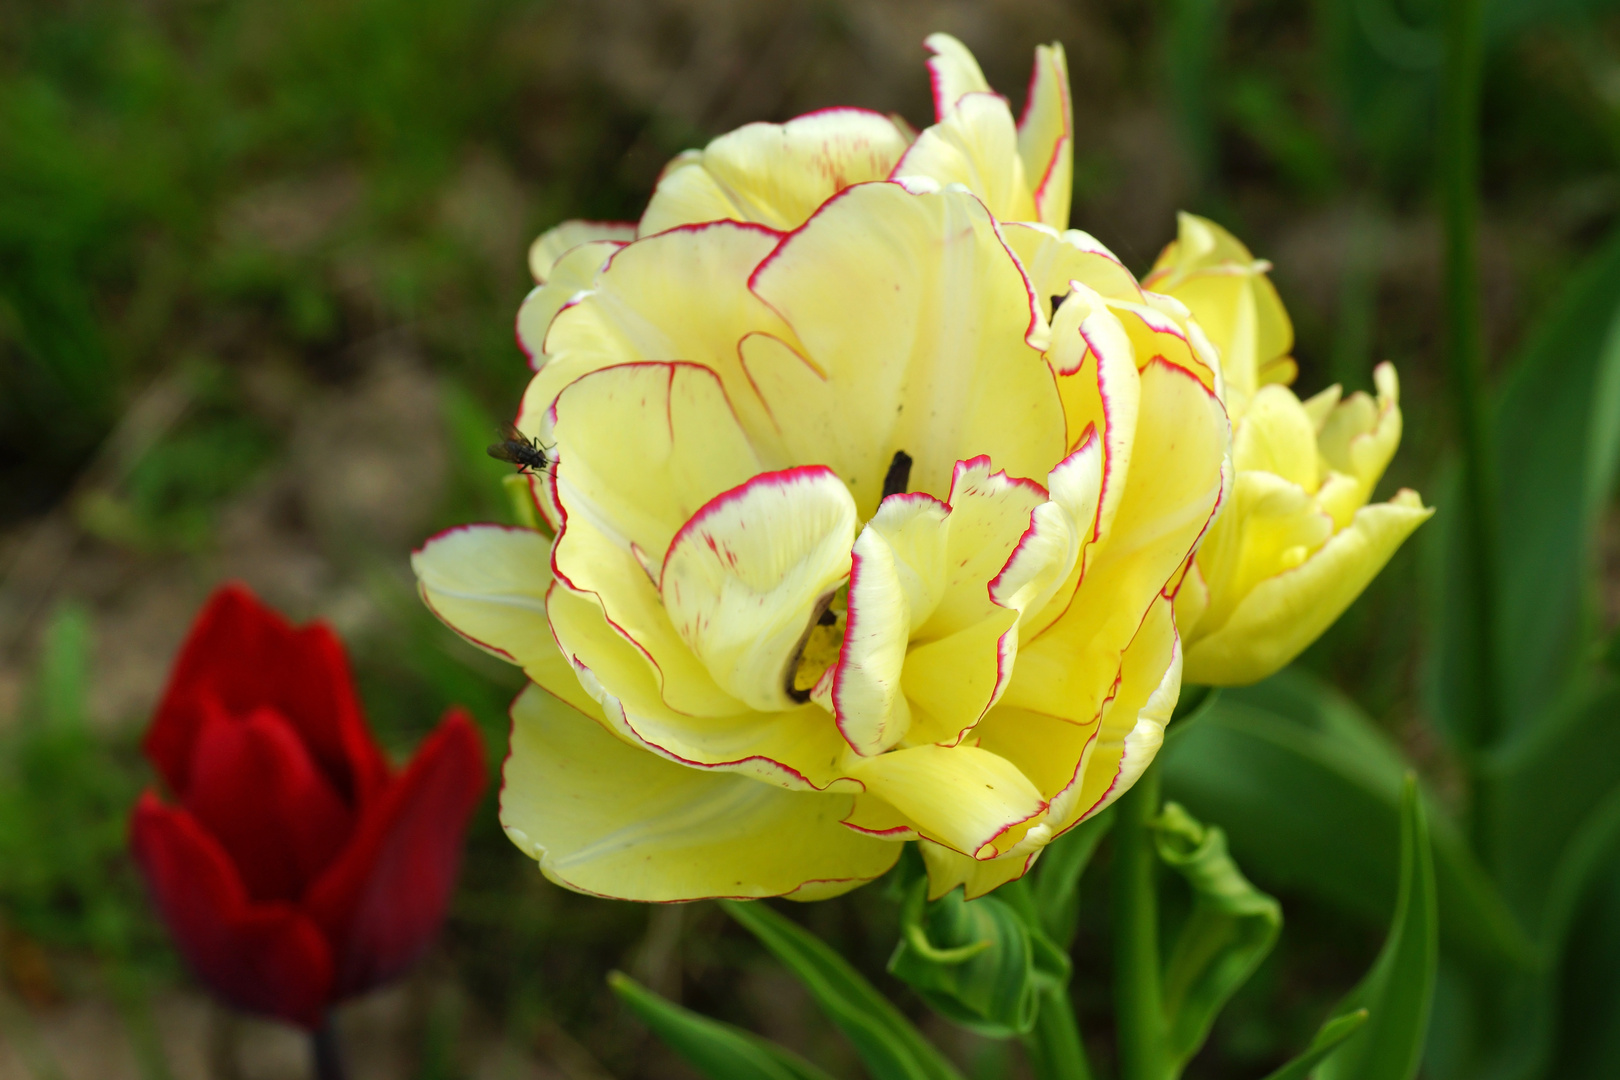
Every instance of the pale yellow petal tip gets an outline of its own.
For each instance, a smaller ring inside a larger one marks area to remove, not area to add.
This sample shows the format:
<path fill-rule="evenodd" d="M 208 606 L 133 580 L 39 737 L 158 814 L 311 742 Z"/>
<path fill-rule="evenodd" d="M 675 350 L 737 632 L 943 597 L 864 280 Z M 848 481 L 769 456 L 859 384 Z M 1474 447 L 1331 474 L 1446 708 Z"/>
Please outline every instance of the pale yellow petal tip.
<path fill-rule="evenodd" d="M 632 223 L 576 220 L 566 221 L 543 233 L 531 244 L 528 254 L 528 265 L 536 284 L 545 284 L 558 260 L 571 249 L 593 241 L 606 240 L 627 242 L 636 238 L 636 225 Z"/>

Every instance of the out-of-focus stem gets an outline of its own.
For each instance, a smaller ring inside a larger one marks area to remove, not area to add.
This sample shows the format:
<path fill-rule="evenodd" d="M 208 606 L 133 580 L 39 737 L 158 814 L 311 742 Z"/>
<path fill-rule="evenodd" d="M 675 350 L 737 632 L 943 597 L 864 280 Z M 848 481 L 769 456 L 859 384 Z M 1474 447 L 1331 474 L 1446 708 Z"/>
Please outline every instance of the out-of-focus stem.
<path fill-rule="evenodd" d="M 327 1015 L 320 1027 L 311 1033 L 311 1045 L 315 1080 L 345 1080 L 345 1072 L 339 1042 L 331 1016 Z"/>
<path fill-rule="evenodd" d="M 1445 231 L 1446 352 L 1449 393 L 1457 432 L 1462 444 L 1465 528 L 1472 554 L 1472 589 L 1476 606 L 1472 643 L 1480 684 L 1475 751 L 1486 751 L 1500 737 L 1502 702 L 1496 662 L 1497 629 L 1499 625 L 1496 476 L 1488 425 L 1477 245 L 1479 158 L 1479 119 L 1483 56 L 1482 0 L 1447 0 L 1445 80 L 1440 131 L 1440 189 Z M 1489 791 L 1475 754 L 1473 773 L 1473 829 L 1477 848 L 1488 858 Z"/>
<path fill-rule="evenodd" d="M 1114 854 L 1112 901 L 1116 1017 L 1121 1080 L 1167 1080 L 1169 1073 L 1166 1021 L 1163 1012 L 1155 879 L 1156 859 L 1149 822 L 1158 814 L 1160 796 L 1159 764 L 1156 760 L 1118 802 L 1113 836 Z"/>
<path fill-rule="evenodd" d="M 1032 1070 L 1039 1080 L 1092 1080 L 1093 1075 L 1084 1051 L 1072 1002 L 1066 987 L 1053 987 L 1042 992 L 1035 1027 L 1023 1040 Z"/>

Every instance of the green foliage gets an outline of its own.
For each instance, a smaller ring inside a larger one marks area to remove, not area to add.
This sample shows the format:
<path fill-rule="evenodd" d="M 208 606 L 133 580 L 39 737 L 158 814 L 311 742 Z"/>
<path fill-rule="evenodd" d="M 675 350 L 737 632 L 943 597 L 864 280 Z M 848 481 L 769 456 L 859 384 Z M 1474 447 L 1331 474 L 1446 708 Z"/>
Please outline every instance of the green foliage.
<path fill-rule="evenodd" d="M 1370 973 L 1340 1004 L 1341 1015 L 1365 1008 L 1371 1014 L 1368 1023 L 1321 1065 L 1317 1080 L 1412 1080 L 1420 1065 L 1434 993 L 1439 945 L 1435 876 L 1426 819 L 1415 776 L 1408 775 L 1402 794 L 1400 883 L 1395 913 L 1388 938 Z"/>
<path fill-rule="evenodd" d="M 1268 1075 L 1264 1080 L 1307 1080 L 1313 1069 L 1361 1027 L 1367 1021 L 1369 1014 L 1365 1008 L 1334 1017 L 1323 1025 L 1305 1051 L 1299 1056 Z"/>
<path fill-rule="evenodd" d="M 612 972 L 607 979 L 612 991 L 660 1038 L 710 1080 L 830 1080 L 827 1074 L 797 1054 L 741 1029 L 715 1021 L 663 999 L 620 972 Z"/>
<path fill-rule="evenodd" d="M 760 902 L 720 901 L 725 911 L 758 939 L 805 986 L 825 1014 L 850 1040 L 875 1080 L 960 1080 L 960 1074 L 883 995 L 819 938 Z"/>
<path fill-rule="evenodd" d="M 1353 704 L 1295 669 L 1254 687 L 1226 691 L 1205 720 L 1166 750 L 1165 781 L 1168 793 L 1204 819 L 1222 822 L 1238 859 L 1278 888 L 1300 888 L 1371 923 L 1385 920 L 1395 904 L 1398 883 L 1388 856 L 1395 848 L 1406 765 L 1397 749 Z M 1486 965 L 1529 967 L 1537 951 L 1456 828 L 1440 817 L 1433 832 L 1442 934 L 1450 946 Z"/>
<path fill-rule="evenodd" d="M 1071 948 L 1079 925 L 1079 882 L 1097 849 L 1113 824 L 1114 810 L 1110 807 L 1073 828 L 1049 845 L 1038 864 L 1032 898 L 1042 927 L 1049 938 L 1063 948 Z"/>
<path fill-rule="evenodd" d="M 965 1027 L 996 1039 L 1026 1034 L 1034 1028 L 1043 988 L 1067 985 L 1071 968 L 1067 955 L 1048 940 L 1038 921 L 1031 926 L 1012 905 L 993 895 L 968 902 L 958 887 L 931 903 L 927 901 L 927 880 L 918 880 L 911 886 L 901 910 L 901 935 L 888 966 L 889 972 L 909 985 L 940 1014 Z"/>
<path fill-rule="evenodd" d="M 1203 1045 L 1215 1019 L 1230 997 L 1252 974 L 1273 947 L 1283 922 L 1277 901 L 1253 888 L 1228 855 L 1224 833 L 1217 827 L 1207 827 L 1192 818 L 1179 804 L 1167 803 L 1151 825 L 1158 857 L 1184 880 L 1192 891 L 1193 908 L 1178 932 L 1166 961 L 1162 984 L 1171 1067 L 1175 1075 Z"/>

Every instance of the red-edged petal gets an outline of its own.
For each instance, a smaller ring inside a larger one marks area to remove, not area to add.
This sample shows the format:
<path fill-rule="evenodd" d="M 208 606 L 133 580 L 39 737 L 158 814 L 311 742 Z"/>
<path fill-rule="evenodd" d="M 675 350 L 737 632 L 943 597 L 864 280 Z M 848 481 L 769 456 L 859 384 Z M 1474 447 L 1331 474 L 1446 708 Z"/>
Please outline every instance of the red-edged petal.
<path fill-rule="evenodd" d="M 211 696 L 233 714 L 241 715 L 260 705 L 272 706 L 289 720 L 340 794 L 354 805 L 363 806 L 388 780 L 388 764 L 365 726 L 343 647 L 331 630 L 318 622 L 297 629 L 262 603 L 243 585 L 228 584 L 216 590 L 196 620 L 174 666 L 161 704 L 143 745 L 175 793 L 184 793 L 189 785 L 192 750 L 202 722 L 202 699 Z"/>
<path fill-rule="evenodd" d="M 253 900 L 296 902 L 344 846 L 354 828 L 355 812 L 341 799 L 322 770 L 318 769 L 292 725 L 276 710 L 261 705 L 245 718 L 232 717 L 211 699 L 203 699 L 203 724 L 196 738 L 183 805 L 229 854 Z"/>
<path fill-rule="evenodd" d="M 400 776 L 365 813 L 349 847 L 307 894 L 303 906 L 332 942 L 336 963 L 336 998 L 348 997 L 393 978 L 409 968 L 432 941 L 443 919 L 459 865 L 466 826 L 487 782 L 482 744 L 469 714 L 458 709 L 450 711 Z"/>
<path fill-rule="evenodd" d="M 186 811 L 164 805 L 152 792 L 145 792 L 136 805 L 131 827 L 132 850 L 162 917 L 191 968 L 218 996 L 236 1007 L 311 1027 L 319 1024 L 330 1002 L 333 968 L 331 953 L 315 923 L 286 903 L 253 903 L 224 850 Z"/>

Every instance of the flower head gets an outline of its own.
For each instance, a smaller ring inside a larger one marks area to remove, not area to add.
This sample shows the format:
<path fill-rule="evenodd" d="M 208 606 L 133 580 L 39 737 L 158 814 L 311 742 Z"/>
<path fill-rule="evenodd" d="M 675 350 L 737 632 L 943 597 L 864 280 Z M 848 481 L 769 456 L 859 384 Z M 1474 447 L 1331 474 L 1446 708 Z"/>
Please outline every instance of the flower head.
<path fill-rule="evenodd" d="M 583 891 L 643 900 L 840 893 L 887 870 L 905 839 L 921 839 L 935 893 L 964 882 L 973 896 L 1022 873 L 1050 839 L 1117 797 L 1152 759 L 1179 688 L 1180 659 L 1170 596 L 1223 494 L 1228 436 L 1213 352 L 1180 303 L 1145 291 L 1095 240 L 1042 225 L 1004 226 L 974 193 L 919 177 L 844 185 L 791 230 L 737 219 L 679 225 L 629 242 L 596 235 L 548 266 L 547 284 L 567 279 L 520 327 L 539 365 L 517 423 L 554 450 L 555 469 L 534 478 L 536 502 L 557 533 L 472 526 L 436 537 L 414 559 L 424 599 L 470 640 L 520 664 L 539 687 L 518 699 L 501 807 L 508 834 L 556 880 Z"/>
<path fill-rule="evenodd" d="M 1294 377 L 1291 322 L 1266 274 L 1269 267 L 1217 224 L 1182 213 L 1178 239 L 1167 247 L 1144 283 L 1181 300 L 1218 345 L 1233 428 L 1233 455 L 1236 477 L 1231 500 L 1201 548 L 1178 595 L 1176 617 L 1187 644 L 1185 677 L 1200 684 L 1227 685 L 1256 682 L 1286 665 L 1325 630 L 1363 590 L 1408 535 L 1433 513 L 1413 490 L 1402 489 L 1388 503 L 1367 504 L 1398 445 L 1402 426 L 1395 369 L 1385 362 L 1374 371 L 1377 399 L 1359 391 L 1344 399 L 1336 385 L 1302 403 L 1287 386 Z"/>
<path fill-rule="evenodd" d="M 454 882 L 464 830 L 486 782 L 480 740 L 466 713 L 452 710 L 402 773 L 392 770 L 364 724 L 340 642 L 322 625 L 294 628 L 241 587 L 218 589 L 198 618 L 179 656 L 144 747 L 178 804 L 167 804 L 148 790 L 135 807 L 132 829 L 133 852 L 164 919 L 190 966 L 213 991 L 235 1006 L 315 1027 L 332 1004 L 399 976 L 415 961 L 438 931 Z"/>

